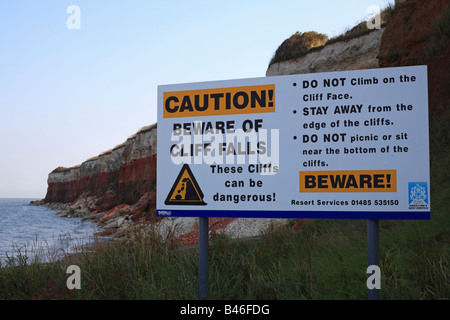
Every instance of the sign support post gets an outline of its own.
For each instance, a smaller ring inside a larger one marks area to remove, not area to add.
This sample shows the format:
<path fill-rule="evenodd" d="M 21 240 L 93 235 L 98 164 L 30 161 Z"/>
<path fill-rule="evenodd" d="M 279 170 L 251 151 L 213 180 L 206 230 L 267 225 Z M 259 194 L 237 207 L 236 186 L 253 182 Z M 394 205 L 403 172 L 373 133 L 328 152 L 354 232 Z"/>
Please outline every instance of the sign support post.
<path fill-rule="evenodd" d="M 367 222 L 368 240 L 368 266 L 372 266 L 374 265 L 378 267 L 379 261 L 379 220 L 373 220 L 369 219 Z M 368 300 L 379 300 L 379 289 L 375 288 L 371 289 L 369 287 L 368 292 Z"/>
<path fill-rule="evenodd" d="M 209 295 L 209 273 L 208 269 L 209 251 L 209 217 L 200 217 L 199 220 L 199 300 L 207 300 Z"/>

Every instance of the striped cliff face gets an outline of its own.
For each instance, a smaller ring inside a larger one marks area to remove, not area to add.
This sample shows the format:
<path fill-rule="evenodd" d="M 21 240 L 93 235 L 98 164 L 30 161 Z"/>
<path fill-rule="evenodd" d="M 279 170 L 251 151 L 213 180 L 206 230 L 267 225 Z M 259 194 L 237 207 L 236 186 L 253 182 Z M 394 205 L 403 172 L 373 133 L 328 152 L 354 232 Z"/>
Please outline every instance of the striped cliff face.
<path fill-rule="evenodd" d="M 96 157 L 90 159 L 77 166 L 70 168 L 59 167 L 49 174 L 47 194 L 44 200 L 47 203 L 70 203 L 82 196 L 94 196 L 100 200 L 98 202 L 104 210 L 121 203 L 133 203 L 138 201 L 142 195 L 151 190 L 155 189 L 156 177 L 156 125 L 141 130 L 122 144 Z"/>

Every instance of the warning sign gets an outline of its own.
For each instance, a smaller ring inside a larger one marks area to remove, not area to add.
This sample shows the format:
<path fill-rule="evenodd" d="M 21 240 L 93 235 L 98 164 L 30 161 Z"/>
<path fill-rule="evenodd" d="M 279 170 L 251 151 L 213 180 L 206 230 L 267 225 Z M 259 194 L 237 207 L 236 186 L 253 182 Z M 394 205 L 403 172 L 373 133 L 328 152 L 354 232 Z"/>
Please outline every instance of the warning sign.
<path fill-rule="evenodd" d="M 165 205 L 207 205 L 203 200 L 204 195 L 199 186 L 192 172 L 186 163 L 182 168 L 169 193 L 165 201 Z"/>
<path fill-rule="evenodd" d="M 158 216 L 193 217 L 368 219 L 430 219 L 431 201 L 428 118 L 427 66 L 402 67 L 306 74 L 167 85 L 158 86 L 157 167 L 157 212 Z"/>

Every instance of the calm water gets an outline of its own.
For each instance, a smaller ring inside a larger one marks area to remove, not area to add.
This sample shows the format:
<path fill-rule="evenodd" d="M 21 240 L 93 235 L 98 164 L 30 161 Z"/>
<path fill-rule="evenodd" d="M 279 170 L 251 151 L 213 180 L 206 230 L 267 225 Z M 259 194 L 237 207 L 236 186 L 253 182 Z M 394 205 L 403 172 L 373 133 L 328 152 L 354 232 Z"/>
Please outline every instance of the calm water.
<path fill-rule="evenodd" d="M 30 201 L 39 199 L 10 199 L 0 198 L 0 258 L 3 266 L 6 256 L 17 256 L 17 252 L 32 257 L 36 255 L 46 255 L 50 256 L 63 250 L 66 252 L 73 252 L 74 246 L 79 245 L 86 244 L 92 237 L 97 228 L 95 224 L 89 221 L 82 221 L 81 218 L 63 218 L 56 215 L 58 211 L 52 210 L 46 207 L 29 205 Z"/>

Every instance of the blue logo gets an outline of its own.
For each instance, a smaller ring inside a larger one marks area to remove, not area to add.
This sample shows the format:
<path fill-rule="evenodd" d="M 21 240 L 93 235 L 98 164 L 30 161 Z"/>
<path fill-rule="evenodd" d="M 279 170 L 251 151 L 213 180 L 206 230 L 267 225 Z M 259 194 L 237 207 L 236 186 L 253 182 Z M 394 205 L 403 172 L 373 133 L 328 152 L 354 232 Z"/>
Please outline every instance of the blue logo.
<path fill-rule="evenodd" d="M 408 198 L 409 208 L 412 209 L 428 209 L 429 200 L 428 191 L 428 183 L 426 182 L 409 182 L 408 185 Z"/>

